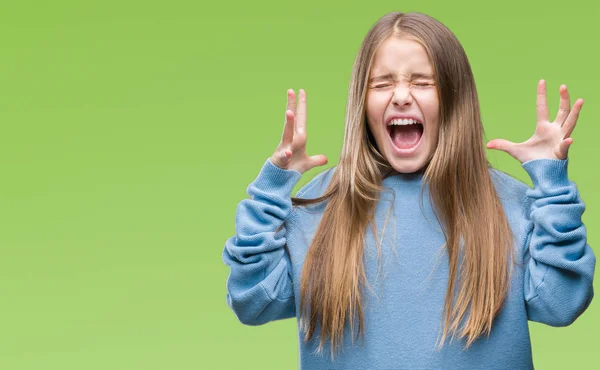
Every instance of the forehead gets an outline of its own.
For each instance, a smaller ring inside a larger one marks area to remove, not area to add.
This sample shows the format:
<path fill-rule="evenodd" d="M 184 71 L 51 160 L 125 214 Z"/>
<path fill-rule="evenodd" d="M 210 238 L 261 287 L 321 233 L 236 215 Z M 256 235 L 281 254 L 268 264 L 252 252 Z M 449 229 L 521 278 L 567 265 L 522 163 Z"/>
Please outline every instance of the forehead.
<path fill-rule="evenodd" d="M 423 46 L 418 42 L 412 39 L 406 38 L 401 38 L 392 36 L 385 40 L 379 47 L 375 54 L 371 71 L 371 75 L 375 75 L 389 72 L 398 73 L 402 75 L 414 73 L 433 74 L 433 69 L 426 52 Z"/>

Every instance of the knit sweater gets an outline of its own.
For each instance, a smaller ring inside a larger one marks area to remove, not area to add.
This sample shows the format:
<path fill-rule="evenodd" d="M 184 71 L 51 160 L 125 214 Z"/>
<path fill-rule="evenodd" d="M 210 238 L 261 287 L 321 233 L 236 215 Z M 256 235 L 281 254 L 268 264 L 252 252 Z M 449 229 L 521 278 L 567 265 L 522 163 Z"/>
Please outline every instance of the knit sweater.
<path fill-rule="evenodd" d="M 363 292 L 364 342 L 353 339 L 346 324 L 343 348 L 331 361 L 328 340 L 323 354 L 316 354 L 319 338 L 319 329 L 310 341 L 304 343 L 304 333 L 298 328 L 300 369 L 533 369 L 528 320 L 555 326 L 568 326 L 587 308 L 593 297 L 592 284 L 596 258 L 586 239 L 586 229 L 580 218 L 585 208 L 575 184 L 567 178 L 567 160 L 537 159 L 522 164 L 533 181 L 533 188 L 495 169 L 489 170 L 513 234 L 516 259 L 507 296 L 501 310 L 494 320 L 491 335 L 478 338 L 466 351 L 462 338 L 437 348 L 448 280 L 448 257 L 443 248 L 445 238 L 428 197 L 428 187 L 426 183 L 421 206 L 420 189 L 423 182 L 423 174 L 398 174 L 385 178 L 381 184 L 390 190 L 381 193 L 375 212 L 376 229 L 382 244 L 380 258 L 371 228 L 366 231 L 364 254 L 366 274 L 370 288 Z M 248 325 L 260 325 L 275 320 L 295 317 L 299 310 L 299 285 L 305 257 L 324 210 L 324 203 L 307 207 L 292 207 L 291 192 L 301 176 L 300 172 L 278 168 L 268 158 L 255 180 L 247 188 L 248 198 L 237 204 L 236 233 L 226 241 L 222 256 L 224 263 L 230 267 L 225 300 L 241 322 Z M 314 198 L 322 195 L 335 171 L 335 167 L 319 174 L 294 196 L 303 198 Z M 386 231 L 382 232 L 386 217 L 389 217 Z"/>

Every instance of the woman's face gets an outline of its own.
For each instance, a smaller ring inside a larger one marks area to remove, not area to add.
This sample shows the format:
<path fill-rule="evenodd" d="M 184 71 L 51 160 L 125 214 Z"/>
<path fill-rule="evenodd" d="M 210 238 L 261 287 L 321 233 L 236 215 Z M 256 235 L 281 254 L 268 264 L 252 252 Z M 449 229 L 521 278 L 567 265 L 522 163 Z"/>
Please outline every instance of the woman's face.
<path fill-rule="evenodd" d="M 366 113 L 368 126 L 375 139 L 378 149 L 396 171 L 403 173 L 412 173 L 420 170 L 428 163 L 437 146 L 439 121 L 439 102 L 431 63 L 425 50 L 420 44 L 412 39 L 391 36 L 377 50 L 371 71 L 367 94 Z M 413 121 L 405 120 L 412 117 Z"/>

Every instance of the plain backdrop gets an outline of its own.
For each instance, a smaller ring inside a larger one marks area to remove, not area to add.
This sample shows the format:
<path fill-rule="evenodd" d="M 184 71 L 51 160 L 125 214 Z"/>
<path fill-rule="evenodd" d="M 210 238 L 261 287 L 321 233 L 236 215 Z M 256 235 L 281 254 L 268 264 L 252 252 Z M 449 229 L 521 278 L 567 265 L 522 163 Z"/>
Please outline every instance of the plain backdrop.
<path fill-rule="evenodd" d="M 600 205 L 597 143 L 600 132 L 597 38 L 600 34 L 598 2 L 501 1 L 313 1 L 210 2 L 186 0 L 24 1 L 2 2 L 0 9 L 0 368 L 10 370 L 40 369 L 81 370 L 293 369 L 298 367 L 297 321 L 289 319 L 257 327 L 242 326 L 225 303 L 227 268 L 220 259 L 225 240 L 234 234 L 236 205 L 280 140 L 288 88 L 307 90 L 308 110 L 308 153 L 328 155 L 330 168 L 337 162 L 342 144 L 345 109 L 352 64 L 367 30 L 383 15 L 392 11 L 420 11 L 439 19 L 455 33 L 466 50 L 475 75 L 487 137 L 523 141 L 532 135 L 536 122 L 535 96 L 538 79 L 547 79 L 550 113 L 553 120 L 558 108 L 560 84 L 567 84 L 573 100 L 585 98 L 570 153 L 569 172 L 588 208 L 583 217 L 591 247 L 600 253 Z M 561 329 L 530 323 L 534 362 L 538 369 L 589 369 L 600 363 L 596 340 L 600 322 L 600 305 L 597 299 L 573 325 Z M 530 184 L 529 178 L 518 162 L 503 152 L 488 152 L 491 164 Z M 297 189 L 325 168 L 308 171 L 297 185 Z"/>

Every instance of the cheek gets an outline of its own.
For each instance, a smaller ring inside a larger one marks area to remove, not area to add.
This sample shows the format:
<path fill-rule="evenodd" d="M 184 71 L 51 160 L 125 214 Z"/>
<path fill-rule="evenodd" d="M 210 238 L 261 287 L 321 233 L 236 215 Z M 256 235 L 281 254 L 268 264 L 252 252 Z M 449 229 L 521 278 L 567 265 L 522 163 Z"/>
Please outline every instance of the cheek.
<path fill-rule="evenodd" d="M 388 104 L 390 99 L 389 95 L 382 92 L 376 92 L 368 95 L 366 102 L 367 106 L 367 110 L 371 112 L 370 115 L 375 116 L 381 118 Z"/>
<path fill-rule="evenodd" d="M 439 143 L 439 123 L 437 120 L 437 116 L 434 124 L 430 126 L 430 129 L 427 135 L 431 146 L 431 150 L 433 153 L 437 147 Z"/>
<path fill-rule="evenodd" d="M 384 113 L 386 109 L 385 101 L 379 96 L 369 96 L 366 102 L 366 117 L 370 128 L 372 132 L 377 132 L 381 125 L 383 118 Z"/>
<path fill-rule="evenodd" d="M 376 141 L 379 142 L 381 139 L 384 133 L 381 128 L 381 124 L 376 123 L 379 121 L 367 117 L 367 125 L 369 130 Z"/>
<path fill-rule="evenodd" d="M 419 107 L 425 118 L 429 122 L 433 122 L 437 123 L 439 114 L 439 105 L 438 100 L 436 95 L 431 93 L 423 93 L 417 98 L 419 103 Z"/>

